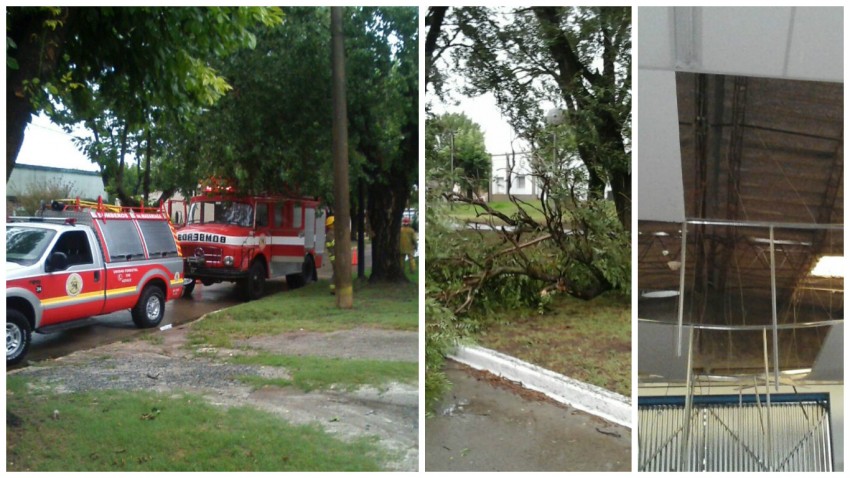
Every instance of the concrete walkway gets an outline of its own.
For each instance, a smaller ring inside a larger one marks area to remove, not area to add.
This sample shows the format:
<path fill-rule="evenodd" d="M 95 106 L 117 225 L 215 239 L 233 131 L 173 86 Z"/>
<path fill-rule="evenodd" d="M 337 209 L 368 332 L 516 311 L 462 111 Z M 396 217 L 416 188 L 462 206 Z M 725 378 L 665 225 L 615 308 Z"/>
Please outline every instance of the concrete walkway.
<path fill-rule="evenodd" d="M 425 471 L 629 471 L 631 466 L 631 429 L 552 401 L 540 393 L 529 391 L 515 384 L 484 372 L 476 371 L 454 362 L 448 362 L 446 372 L 453 386 L 451 391 L 437 407 L 437 415 L 426 420 Z"/>

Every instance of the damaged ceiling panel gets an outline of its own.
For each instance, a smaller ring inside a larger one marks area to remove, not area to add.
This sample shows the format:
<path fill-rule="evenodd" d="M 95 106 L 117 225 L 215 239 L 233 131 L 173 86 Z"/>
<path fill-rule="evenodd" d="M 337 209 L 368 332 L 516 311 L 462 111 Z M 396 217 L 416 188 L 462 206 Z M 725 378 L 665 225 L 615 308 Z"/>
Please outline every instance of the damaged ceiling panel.
<path fill-rule="evenodd" d="M 686 217 L 792 223 L 822 223 L 843 222 L 843 84 L 822 82 L 682 73 L 678 73 L 676 78 Z"/>
<path fill-rule="evenodd" d="M 843 320 L 843 274 L 812 272 L 823 256 L 843 256 L 843 141 L 843 84 L 839 83 L 688 73 L 675 73 L 685 215 L 692 223 L 687 226 L 683 307 L 684 322 L 712 326 L 761 326 L 773 323 L 773 290 L 777 296 L 776 314 L 779 325 Z M 638 255 L 639 318 L 671 323 L 677 321 L 682 261 L 682 223 L 643 221 L 639 222 Z M 697 369 L 731 372 L 763 368 L 762 331 L 731 334 L 718 330 L 701 330 L 696 335 Z M 782 329 L 778 335 L 778 356 L 783 369 L 813 367 L 830 328 Z"/>

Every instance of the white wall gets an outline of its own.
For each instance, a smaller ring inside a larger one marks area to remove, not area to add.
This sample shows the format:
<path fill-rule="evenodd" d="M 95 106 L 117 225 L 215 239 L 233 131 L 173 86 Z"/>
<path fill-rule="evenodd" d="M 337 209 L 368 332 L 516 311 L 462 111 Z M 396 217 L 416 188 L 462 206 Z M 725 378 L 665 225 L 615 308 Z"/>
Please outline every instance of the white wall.
<path fill-rule="evenodd" d="M 100 196 L 106 199 L 107 195 L 100 174 L 92 172 L 68 169 L 18 164 L 14 168 L 6 186 L 7 196 L 15 196 L 26 192 L 33 185 L 39 185 L 57 182 L 62 184 L 69 183 L 73 188 L 72 193 L 74 197 L 78 196 L 82 198 L 95 199 Z M 46 200 L 62 198 L 43 198 Z"/>
<path fill-rule="evenodd" d="M 511 195 L 537 195 L 539 191 L 532 175 L 528 160 L 528 155 L 523 153 L 517 153 L 515 157 L 515 163 L 512 170 L 511 179 Z M 493 155 L 491 158 L 492 162 L 491 179 L 491 186 L 490 191 L 491 195 L 503 195 L 507 194 L 508 167 L 508 157 L 505 155 Z M 524 176 L 524 181 L 518 178 Z M 521 188 L 521 183 L 524 183 Z"/>
<path fill-rule="evenodd" d="M 639 32 L 639 68 L 791 79 L 843 82 L 843 9 L 838 7 L 642 7 L 638 9 Z"/>

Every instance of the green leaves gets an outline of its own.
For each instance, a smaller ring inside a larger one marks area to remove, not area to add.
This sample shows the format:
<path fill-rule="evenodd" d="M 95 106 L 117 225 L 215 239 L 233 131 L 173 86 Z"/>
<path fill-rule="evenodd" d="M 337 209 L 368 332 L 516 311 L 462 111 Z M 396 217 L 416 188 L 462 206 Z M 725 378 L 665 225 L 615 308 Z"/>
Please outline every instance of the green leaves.
<path fill-rule="evenodd" d="M 594 174 L 589 185 L 594 195 L 602 197 L 606 181 L 612 186 L 616 197 L 629 199 L 618 201 L 618 214 L 624 227 L 628 225 L 630 215 L 630 174 L 628 149 L 631 135 L 631 9 L 627 7 L 554 7 L 509 8 L 460 7 L 450 9 L 451 17 L 444 28 L 456 29 L 446 37 L 455 38 L 453 33 L 462 33 L 454 42 L 464 47 L 451 48 L 455 74 L 462 77 L 460 92 L 471 97 L 490 91 L 495 96 L 504 116 L 521 137 L 533 143 L 544 142 L 540 137 L 551 133 L 541 114 L 541 104 L 552 103 L 568 108 L 569 129 L 576 135 L 578 157 Z M 448 45 L 437 45 L 438 50 Z"/>
<path fill-rule="evenodd" d="M 426 157 L 427 167 L 436 171 L 442 171 L 444 176 L 451 177 L 433 178 L 455 184 L 466 190 L 476 190 L 480 188 L 486 188 L 490 177 L 491 159 L 486 149 L 483 133 L 479 125 L 463 114 L 449 113 L 440 116 L 429 118 L 426 123 Z"/>
<path fill-rule="evenodd" d="M 19 70 L 19 65 L 16 59 L 11 56 L 11 50 L 16 49 L 17 45 L 13 39 L 7 36 L 7 68 L 14 70 Z"/>
<path fill-rule="evenodd" d="M 19 92 L 35 113 L 44 111 L 58 124 L 69 126 L 88 121 L 98 133 L 84 149 L 93 161 L 105 167 L 106 183 L 124 183 L 120 178 L 124 168 L 119 158 L 134 158 L 131 150 L 140 144 L 144 132 L 159 127 L 165 130 L 187 131 L 186 126 L 174 124 L 190 122 L 201 109 L 213 106 L 232 90 L 232 86 L 213 66 L 240 49 L 256 47 L 257 32 L 280 25 L 284 19 L 282 11 L 275 7 L 202 8 L 192 7 L 149 7 L 39 8 L 9 7 L 7 14 L 7 69 L 19 69 L 22 64 L 30 65 L 28 76 L 10 78 L 10 88 Z M 172 148 L 187 140 L 162 133 L 152 153 L 168 157 L 166 141 L 173 141 Z M 17 50 L 22 41 L 39 42 L 40 48 L 29 48 L 26 59 L 8 54 L 11 49 Z M 126 130 L 129 144 L 113 140 L 117 125 Z M 25 128 L 23 121 L 13 128 Z M 112 188 L 120 190 L 118 184 L 111 184 Z M 197 147 L 189 154 L 197 154 Z M 55 65 L 44 69 L 44 64 Z"/>

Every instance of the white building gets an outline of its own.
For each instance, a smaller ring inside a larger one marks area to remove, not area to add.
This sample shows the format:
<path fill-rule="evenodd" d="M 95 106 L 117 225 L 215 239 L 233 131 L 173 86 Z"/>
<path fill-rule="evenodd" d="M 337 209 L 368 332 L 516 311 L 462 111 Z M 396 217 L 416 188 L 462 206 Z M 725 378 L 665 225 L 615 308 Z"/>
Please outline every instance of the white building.
<path fill-rule="evenodd" d="M 44 190 L 50 186 L 68 186 L 70 190 L 70 196 L 91 199 L 103 197 L 105 201 L 108 197 L 102 181 L 101 174 L 97 172 L 24 164 L 17 164 L 13 170 L 6 185 L 7 209 L 14 211 L 18 197 L 35 191 Z M 62 198 L 44 198 L 44 200 L 60 199 Z"/>
<path fill-rule="evenodd" d="M 510 181 L 510 194 L 525 200 L 537 198 L 539 194 L 539 186 L 536 179 L 533 175 L 529 160 L 531 153 L 527 152 L 520 152 L 513 154 L 495 154 L 491 156 L 491 176 L 488 200 L 495 201 L 506 200 L 508 196 L 508 185 Z"/>

